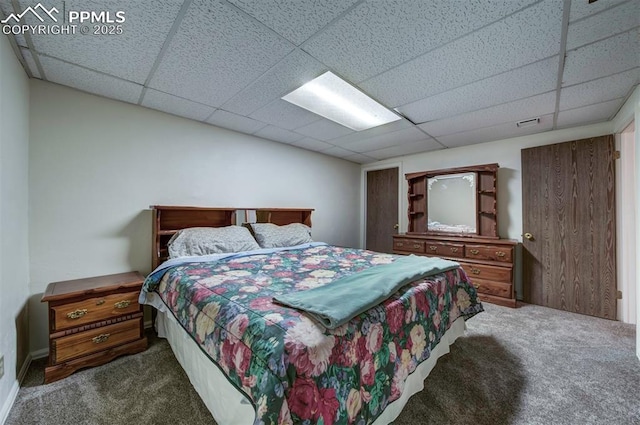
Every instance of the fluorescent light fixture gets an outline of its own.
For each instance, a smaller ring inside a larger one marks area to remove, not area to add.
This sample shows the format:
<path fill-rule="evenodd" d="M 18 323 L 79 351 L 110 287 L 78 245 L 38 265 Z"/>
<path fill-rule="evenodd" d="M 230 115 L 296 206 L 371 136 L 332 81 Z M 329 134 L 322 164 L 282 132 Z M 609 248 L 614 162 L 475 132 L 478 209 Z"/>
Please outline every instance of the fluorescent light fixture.
<path fill-rule="evenodd" d="M 364 130 L 401 119 L 400 117 L 353 86 L 330 72 L 326 72 L 290 93 L 282 97 L 282 99 L 301 107 L 356 131 Z"/>

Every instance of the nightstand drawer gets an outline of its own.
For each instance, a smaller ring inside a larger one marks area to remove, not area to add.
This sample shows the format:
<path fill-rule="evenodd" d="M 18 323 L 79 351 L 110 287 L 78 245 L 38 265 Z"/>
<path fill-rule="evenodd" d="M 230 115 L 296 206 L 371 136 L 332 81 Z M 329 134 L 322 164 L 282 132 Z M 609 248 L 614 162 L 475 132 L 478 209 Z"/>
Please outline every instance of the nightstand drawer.
<path fill-rule="evenodd" d="M 430 255 L 442 257 L 463 257 L 464 255 L 465 245 L 460 243 L 438 242 L 428 240 L 426 243 L 426 253 Z"/>
<path fill-rule="evenodd" d="M 482 259 L 505 262 L 508 263 L 512 263 L 513 251 L 513 247 L 509 246 L 504 247 L 502 246 L 474 245 L 466 245 L 466 258 Z"/>
<path fill-rule="evenodd" d="M 140 306 L 138 303 L 139 291 L 132 292 L 113 294 L 101 297 L 90 298 L 85 300 L 67 304 L 52 306 L 53 316 L 52 331 L 74 327 L 93 322 L 104 320 L 126 314 L 134 313 L 140 310 Z"/>
<path fill-rule="evenodd" d="M 54 363 L 59 363 L 74 358 L 105 350 L 109 348 L 139 339 L 142 325 L 142 318 L 138 318 L 85 331 L 58 338 L 52 340 L 53 355 L 52 359 Z"/>
<path fill-rule="evenodd" d="M 424 241 L 417 239 L 406 239 L 394 238 L 394 250 L 419 253 L 424 253 L 425 243 Z"/>
<path fill-rule="evenodd" d="M 493 266 L 481 264 L 461 263 L 461 265 L 474 284 L 476 278 L 486 280 L 508 283 L 512 283 L 512 278 L 511 274 L 512 272 L 511 268 Z"/>

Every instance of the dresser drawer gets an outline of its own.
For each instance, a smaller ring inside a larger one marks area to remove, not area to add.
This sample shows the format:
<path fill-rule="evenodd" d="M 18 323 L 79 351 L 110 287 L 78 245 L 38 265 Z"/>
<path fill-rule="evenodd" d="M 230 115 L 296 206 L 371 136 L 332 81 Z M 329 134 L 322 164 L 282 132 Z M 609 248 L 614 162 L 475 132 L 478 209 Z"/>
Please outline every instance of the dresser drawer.
<path fill-rule="evenodd" d="M 488 281 L 481 279 L 472 279 L 472 283 L 479 293 L 487 294 L 497 296 L 509 298 L 513 297 L 512 296 L 512 285 L 508 283 L 500 282 Z"/>
<path fill-rule="evenodd" d="M 125 343 L 139 339 L 141 336 L 142 317 L 136 319 L 128 320 L 122 322 L 93 329 L 65 336 L 52 340 L 53 358 L 54 363 L 59 363 L 74 358 L 105 350 Z"/>
<path fill-rule="evenodd" d="M 461 243 L 443 242 L 439 242 L 427 240 L 425 248 L 426 248 L 426 253 L 430 255 L 442 257 L 464 257 L 465 245 Z"/>
<path fill-rule="evenodd" d="M 512 283 L 512 272 L 511 268 L 486 265 L 482 264 L 474 264 L 461 262 L 460 264 L 471 279 L 474 284 L 476 279 L 488 280 L 507 283 Z"/>
<path fill-rule="evenodd" d="M 498 261 L 509 263 L 512 263 L 513 253 L 513 247 L 509 246 L 478 245 L 471 245 L 467 244 L 465 248 L 465 256 L 468 258 L 489 260 Z"/>
<path fill-rule="evenodd" d="M 74 327 L 89 323 L 103 320 L 139 311 L 141 306 L 138 303 L 139 291 L 125 293 L 113 294 L 101 297 L 90 298 L 81 301 L 51 307 L 53 321 L 51 325 L 52 331 Z"/>
<path fill-rule="evenodd" d="M 400 238 L 394 238 L 394 250 L 419 253 L 424 253 L 425 243 L 423 240 L 416 239 Z"/>

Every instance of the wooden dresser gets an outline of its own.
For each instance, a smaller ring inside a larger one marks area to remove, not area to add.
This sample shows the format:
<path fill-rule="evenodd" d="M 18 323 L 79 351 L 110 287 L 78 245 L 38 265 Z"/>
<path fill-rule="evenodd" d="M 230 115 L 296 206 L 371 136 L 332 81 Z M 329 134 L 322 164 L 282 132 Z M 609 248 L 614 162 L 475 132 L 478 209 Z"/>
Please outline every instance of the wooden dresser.
<path fill-rule="evenodd" d="M 143 333 L 143 315 L 142 306 L 138 304 L 138 298 L 144 278 L 138 271 L 104 276 L 49 283 L 41 301 L 48 302 L 49 316 L 49 361 L 45 371 L 45 383 L 49 383 L 65 377 L 80 369 L 106 363 L 119 356 L 144 351 L 147 346 L 147 340 Z"/>
<path fill-rule="evenodd" d="M 441 257 L 459 262 L 477 289 L 480 300 L 511 307 L 516 307 L 516 300 L 514 286 L 514 266 L 516 241 L 505 239 L 494 239 L 431 235 L 398 234 L 393 236 L 393 252 L 397 254 L 411 254 Z"/>

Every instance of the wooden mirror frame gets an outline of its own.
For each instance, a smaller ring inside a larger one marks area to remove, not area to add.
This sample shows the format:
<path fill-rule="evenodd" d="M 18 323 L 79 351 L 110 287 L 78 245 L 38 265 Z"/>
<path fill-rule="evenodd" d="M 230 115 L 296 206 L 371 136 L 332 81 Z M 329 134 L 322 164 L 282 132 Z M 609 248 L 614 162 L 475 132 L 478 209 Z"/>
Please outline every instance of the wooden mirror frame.
<path fill-rule="evenodd" d="M 497 163 L 435 170 L 404 174 L 408 184 L 407 198 L 408 202 L 408 226 L 407 233 L 471 237 L 480 237 L 494 239 L 499 239 L 497 220 L 497 172 L 499 167 Z M 476 173 L 476 233 L 463 233 L 430 231 L 427 229 L 428 213 L 427 179 L 437 176 L 464 173 Z"/>

